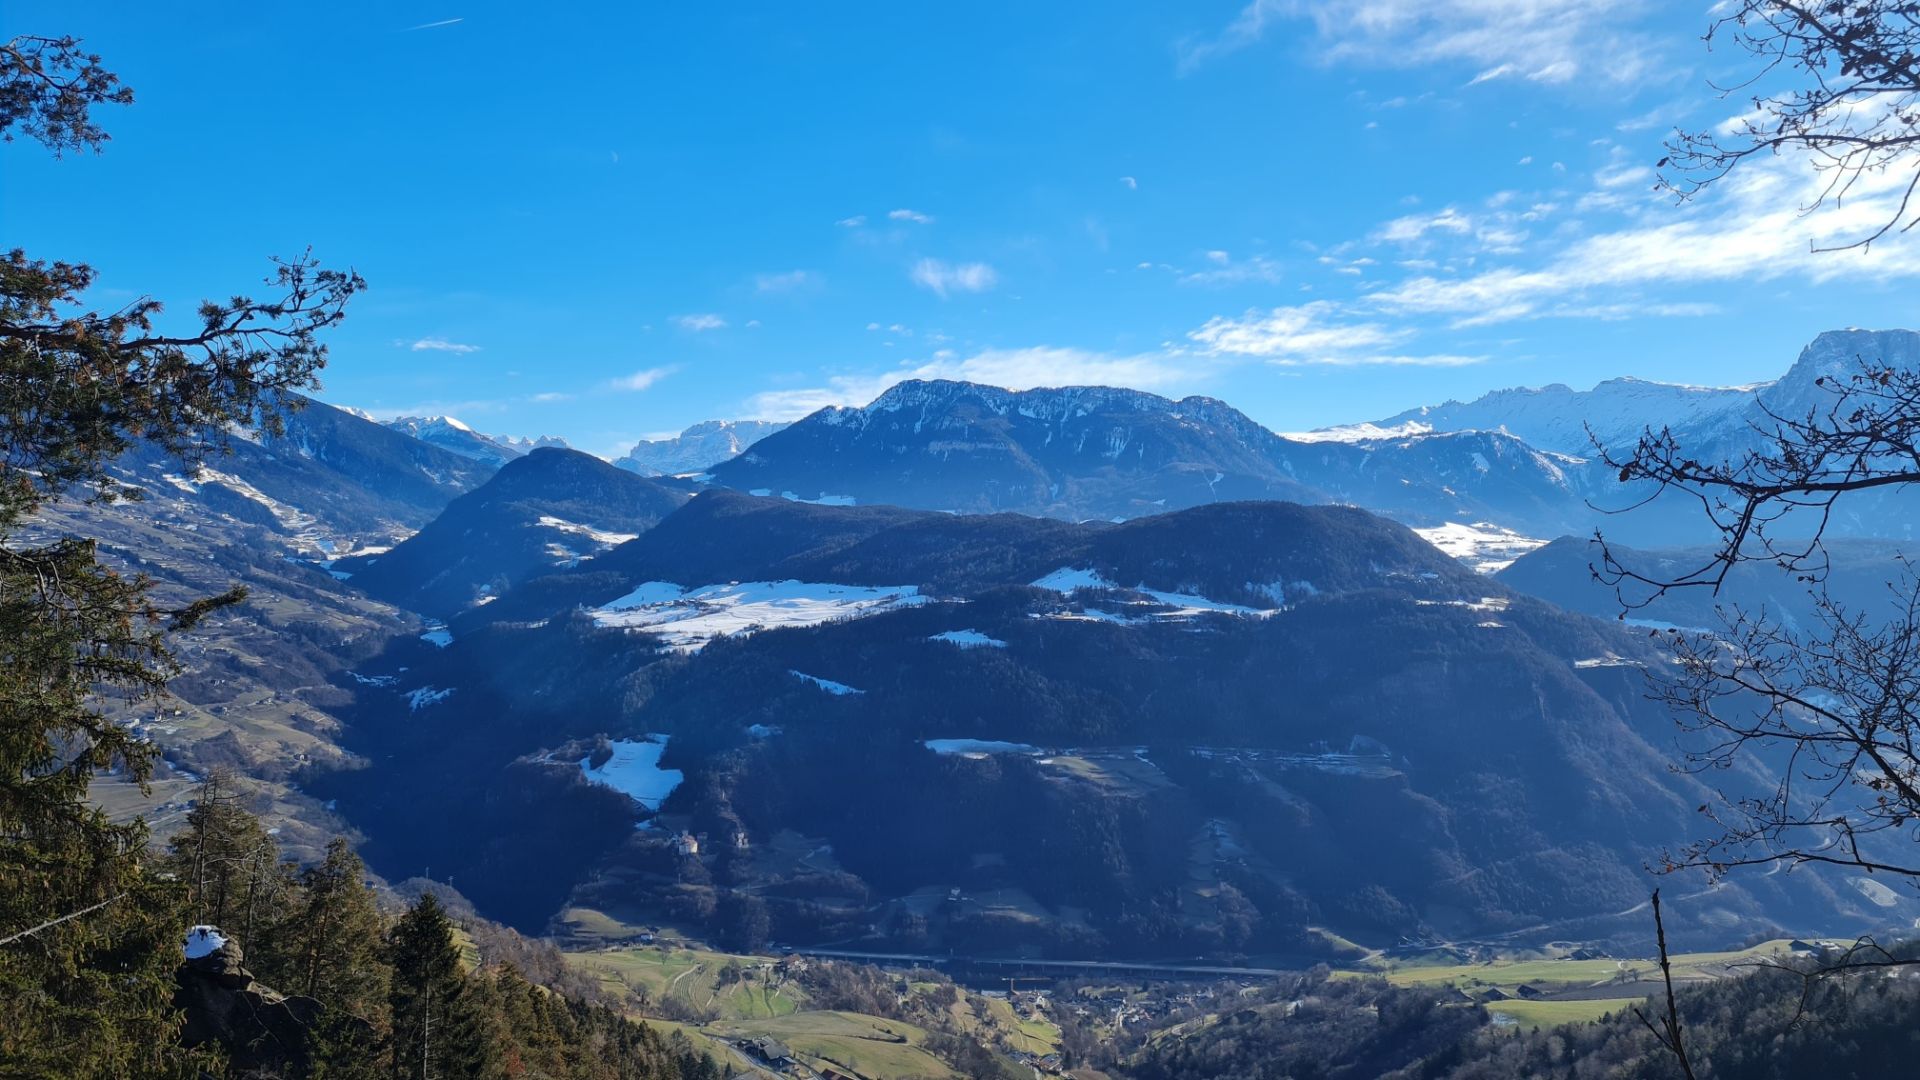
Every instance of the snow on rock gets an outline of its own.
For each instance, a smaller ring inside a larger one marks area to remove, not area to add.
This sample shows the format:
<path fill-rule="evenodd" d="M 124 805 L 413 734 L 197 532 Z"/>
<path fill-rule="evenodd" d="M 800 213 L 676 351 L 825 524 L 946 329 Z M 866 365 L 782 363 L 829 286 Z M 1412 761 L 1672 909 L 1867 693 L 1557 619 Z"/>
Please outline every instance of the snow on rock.
<path fill-rule="evenodd" d="M 660 768 L 659 762 L 669 739 L 667 735 L 651 734 L 640 740 L 619 740 L 611 742 L 613 755 L 598 767 L 591 766 L 591 757 L 581 758 L 579 765 L 586 780 L 618 790 L 648 810 L 656 810 L 685 778 L 681 770 Z"/>
<path fill-rule="evenodd" d="M 416 712 L 420 710 L 444 702 L 455 692 L 452 688 L 439 689 L 429 686 L 413 690 L 406 694 L 410 710 Z"/>
<path fill-rule="evenodd" d="M 418 635 L 419 639 L 441 648 L 446 648 L 453 642 L 454 638 L 450 631 L 444 626 L 433 626 L 426 631 Z"/>
<path fill-rule="evenodd" d="M 930 636 L 927 640 L 946 642 L 962 648 L 974 648 L 987 647 L 1004 649 L 1008 646 L 1005 641 L 993 638 L 972 628 L 945 632 Z"/>
<path fill-rule="evenodd" d="M 834 620 L 856 618 L 928 602 L 915 586 L 860 586 L 786 580 L 770 582 L 740 582 L 687 589 L 669 582 L 649 582 L 592 612 L 596 626 L 655 632 L 669 648 L 682 652 L 696 652 L 715 638 L 775 628 L 816 626 Z"/>
<path fill-rule="evenodd" d="M 830 694 L 837 696 L 858 695 L 865 694 L 864 690 L 857 689 L 842 683 L 807 674 L 799 671 L 790 669 L 790 674 L 804 681 L 811 683 Z"/>
<path fill-rule="evenodd" d="M 1445 554 L 1463 562 L 1479 573 L 1490 574 L 1505 568 L 1521 556 L 1544 545 L 1546 541 L 1527 537 L 1491 522 L 1468 524 L 1450 522 L 1440 526 L 1412 529 L 1415 533 Z"/>
<path fill-rule="evenodd" d="M 801 498 L 791 491 L 783 491 L 780 496 L 788 501 L 813 505 L 850 507 L 856 505 L 858 500 L 853 496 L 844 495 L 822 494 L 818 498 L 810 499 Z"/>
<path fill-rule="evenodd" d="M 187 959 L 199 959 L 215 953 L 226 944 L 228 939 L 218 927 L 210 925 L 196 925 L 187 930 L 184 942 L 184 952 Z"/>
<path fill-rule="evenodd" d="M 990 740 L 964 739 L 933 739 L 924 741 L 923 746 L 937 754 L 982 758 L 992 754 L 1038 755 L 1043 752 L 1038 748 L 1029 744 Z"/>

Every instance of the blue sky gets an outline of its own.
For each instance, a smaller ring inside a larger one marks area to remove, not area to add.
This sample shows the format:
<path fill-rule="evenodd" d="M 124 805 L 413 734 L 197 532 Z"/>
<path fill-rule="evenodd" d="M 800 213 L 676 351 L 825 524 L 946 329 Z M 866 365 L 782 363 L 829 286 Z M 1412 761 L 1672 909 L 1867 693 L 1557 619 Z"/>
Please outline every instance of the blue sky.
<path fill-rule="evenodd" d="M 709 417 L 796 416 L 822 404 L 864 401 L 901 376 L 942 375 L 1020 386 L 1104 382 L 1222 397 L 1279 431 L 1356 421 L 1503 386 L 1637 377 L 1734 384 L 1776 376 L 1814 333 L 1831 327 L 1914 325 L 1920 239 L 1850 255 L 1808 253 L 1809 240 L 1848 235 L 1875 210 L 1871 190 L 1839 212 L 1793 213 L 1814 182 L 1797 161 L 1765 161 L 1707 200 L 1680 207 L 1651 189 L 1661 138 L 1675 123 L 1711 126 L 1738 111 L 1706 86 L 1740 59 L 1701 44 L 1708 5 L 1600 0 L 1193 0 L 1187 3 L 737 4 L 151 4 L 13 0 L 0 13 L 0 32 L 82 35 L 137 92 L 137 104 L 103 115 L 114 137 L 105 154 L 52 160 L 31 143 L 5 145 L 0 221 L 11 245 L 99 268 L 101 305 L 147 292 L 189 316 L 196 300 L 251 288 L 274 255 L 311 247 L 325 263 L 355 266 L 372 285 L 333 337 L 323 398 L 384 413 L 452 413 L 484 431 L 560 435 L 595 453 Z"/>

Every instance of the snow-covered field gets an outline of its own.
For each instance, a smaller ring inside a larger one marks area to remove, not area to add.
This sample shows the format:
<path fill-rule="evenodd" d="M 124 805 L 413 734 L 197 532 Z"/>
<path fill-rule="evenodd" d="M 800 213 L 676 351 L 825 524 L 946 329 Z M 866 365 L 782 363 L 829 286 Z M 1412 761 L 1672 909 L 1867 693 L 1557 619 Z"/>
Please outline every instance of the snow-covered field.
<path fill-rule="evenodd" d="M 962 739 L 935 739 L 924 741 L 925 747 L 937 754 L 966 756 L 978 758 L 993 754 L 1037 755 L 1041 752 L 1039 748 L 1028 744 L 990 740 Z"/>
<path fill-rule="evenodd" d="M 1093 570 L 1081 568 L 1061 568 L 1031 583 L 1033 587 L 1069 594 L 1077 589 L 1117 589 L 1141 594 L 1157 604 L 1167 606 L 1173 610 L 1148 613 L 1137 618 L 1089 610 L 1086 614 L 1091 620 L 1129 623 L 1146 619 L 1185 619 L 1208 613 L 1264 618 L 1273 615 L 1278 609 L 1259 609 L 1210 599 L 1196 594 L 1155 590 L 1142 586 L 1126 587 L 1117 585 Z"/>
<path fill-rule="evenodd" d="M 602 530 L 549 515 L 544 515 L 538 518 L 538 525 L 565 533 L 582 537 L 603 548 L 608 548 L 622 544 L 637 538 L 638 534 L 622 533 Z"/>
<path fill-rule="evenodd" d="M 659 635 L 668 647 L 681 652 L 696 652 L 714 638 L 774 628 L 813 626 L 836 620 L 860 617 L 928 602 L 915 586 L 860 586 L 787 580 L 774 582 L 740 582 L 687 589 L 669 582 L 648 582 L 591 613 L 597 626 L 648 631 Z"/>
<path fill-rule="evenodd" d="M 1412 529 L 1415 533 L 1447 555 L 1466 563 L 1478 573 L 1491 574 L 1505 568 L 1521 556 L 1545 545 L 1547 541 L 1531 538 L 1489 522 L 1466 524 L 1451 522 L 1440 526 Z"/>
<path fill-rule="evenodd" d="M 613 755 L 598 768 L 590 767 L 591 757 L 581 759 L 579 765 L 586 780 L 618 790 L 648 810 L 656 810 L 685 778 L 680 770 L 659 768 L 659 761 L 667 746 L 668 735 L 649 734 L 645 740 L 621 740 L 612 742 Z"/>

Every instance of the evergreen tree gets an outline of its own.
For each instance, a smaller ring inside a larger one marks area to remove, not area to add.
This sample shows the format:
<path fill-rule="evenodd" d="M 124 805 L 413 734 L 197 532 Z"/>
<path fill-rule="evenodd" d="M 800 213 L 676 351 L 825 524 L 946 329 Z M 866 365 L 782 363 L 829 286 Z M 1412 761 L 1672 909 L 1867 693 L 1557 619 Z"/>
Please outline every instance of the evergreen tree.
<path fill-rule="evenodd" d="M 390 970 L 382 953 L 383 920 L 365 881 L 365 866 L 343 837 L 329 842 L 324 860 L 300 873 L 300 895 L 281 934 L 286 961 L 280 989 L 317 998 L 326 1007 L 315 1035 L 315 1078 L 338 1080 L 380 1076 L 386 1071 Z"/>
<path fill-rule="evenodd" d="M 175 888 L 145 871 L 145 825 L 115 822 L 85 801 L 93 772 L 113 767 L 143 786 L 151 772 L 154 748 L 96 707 L 102 691 L 133 701 L 160 692 L 173 669 L 164 636 L 241 597 L 237 591 L 166 612 L 152 602 L 146 580 L 120 574 L 99 561 L 95 543 L 84 538 L 23 542 L 22 527 L 48 502 L 76 491 L 98 501 L 134 496 L 110 473 L 113 459 L 141 439 L 191 458 L 206 449 L 208 434 L 234 422 L 275 429 L 279 393 L 310 384 L 325 355 L 315 335 L 341 317 L 341 305 L 363 286 L 358 276 L 321 270 L 305 258 L 279 265 L 274 281 L 284 295 L 264 304 L 243 297 L 201 305 L 195 327 L 177 335 L 157 331 L 160 303 L 145 298 L 106 314 L 88 311 L 83 298 L 95 275 L 84 265 L 36 260 L 16 249 L 0 257 L 0 671 L 0 1057 L 10 1075 L 74 1078 L 184 1075 L 191 1065 L 173 1048 L 172 982 L 185 923 Z M 94 105 L 129 103 L 133 94 L 72 38 L 19 37 L 0 43 L 0 140 L 24 134 L 55 152 L 100 148 L 107 138 L 90 115 Z"/>
<path fill-rule="evenodd" d="M 247 793 L 229 769 L 217 766 L 206 774 L 186 820 L 186 828 L 171 840 L 168 867 L 187 888 L 191 915 L 198 922 L 216 925 L 237 935 L 259 971 L 263 962 L 259 956 L 271 914 L 285 907 L 287 880 L 280 868 L 277 847 L 257 817 L 243 806 Z"/>
<path fill-rule="evenodd" d="M 476 1044 L 475 1000 L 469 997 L 469 981 L 464 973 L 453 925 L 434 894 L 428 892 L 408 910 L 388 935 L 387 950 L 393 973 L 389 998 L 392 1028 L 392 1076 L 399 1080 L 464 1080 L 485 1075 L 494 1046 Z"/>

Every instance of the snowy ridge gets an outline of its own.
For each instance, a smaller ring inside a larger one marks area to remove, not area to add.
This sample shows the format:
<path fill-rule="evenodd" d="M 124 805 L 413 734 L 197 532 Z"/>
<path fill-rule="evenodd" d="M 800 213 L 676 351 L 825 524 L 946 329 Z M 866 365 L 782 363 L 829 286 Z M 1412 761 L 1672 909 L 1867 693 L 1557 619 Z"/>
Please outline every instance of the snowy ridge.
<path fill-rule="evenodd" d="M 1450 401 L 1440 405 L 1419 407 L 1375 422 L 1322 429 L 1293 438 L 1352 441 L 1370 437 L 1366 431 L 1413 433 L 1413 427 L 1436 433 L 1487 431 L 1507 433 L 1540 448 L 1581 457 L 1592 456 L 1596 436 L 1607 447 L 1633 442 L 1646 429 L 1690 427 L 1739 410 L 1752 402 L 1761 386 L 1701 387 L 1624 377 L 1607 380 L 1584 392 L 1563 384 L 1493 391 L 1470 402 Z"/>

